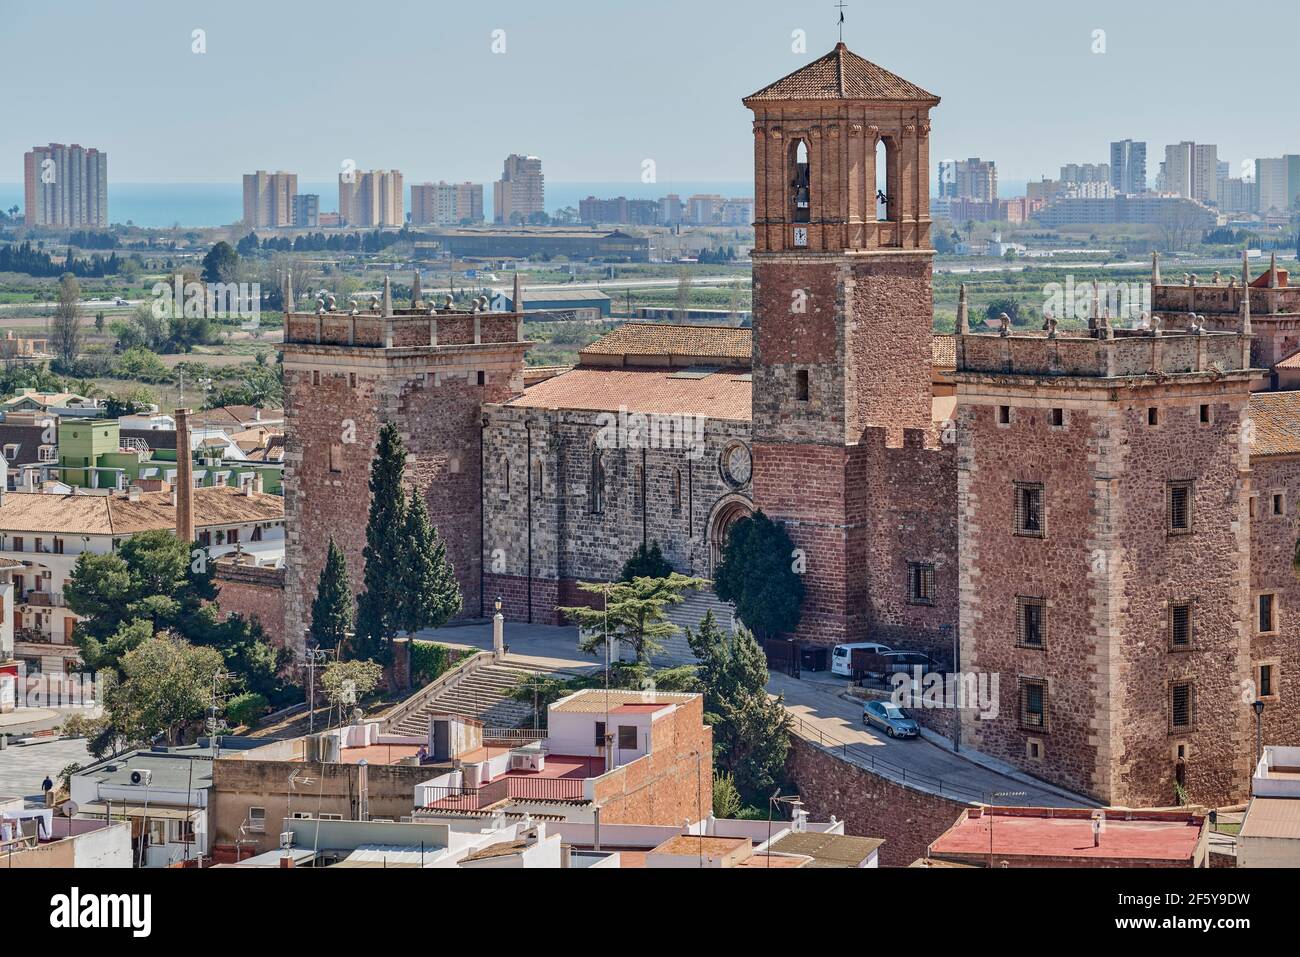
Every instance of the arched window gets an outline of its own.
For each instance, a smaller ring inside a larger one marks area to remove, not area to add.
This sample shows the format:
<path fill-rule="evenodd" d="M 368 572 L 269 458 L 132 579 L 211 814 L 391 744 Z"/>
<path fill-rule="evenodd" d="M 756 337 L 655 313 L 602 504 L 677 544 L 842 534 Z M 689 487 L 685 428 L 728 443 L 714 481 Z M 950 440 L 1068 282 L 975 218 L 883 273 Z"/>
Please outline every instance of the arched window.
<path fill-rule="evenodd" d="M 808 148 L 805 142 L 801 139 L 795 141 L 792 145 L 793 171 L 791 186 L 792 222 L 809 222 L 811 205 L 810 168 Z"/>
<path fill-rule="evenodd" d="M 591 513 L 596 514 L 603 513 L 605 502 L 605 472 L 601 450 L 593 449 L 592 454 L 590 476 L 589 505 Z"/>
<path fill-rule="evenodd" d="M 508 457 L 503 457 L 502 462 L 502 469 L 505 493 L 509 496 L 511 489 L 511 484 L 510 463 Z"/>
<path fill-rule="evenodd" d="M 673 498 L 673 515 L 680 515 L 682 507 L 682 474 L 680 469 L 674 471 Z"/>
<path fill-rule="evenodd" d="M 534 465 L 534 494 L 540 496 L 543 492 L 543 466 L 541 460 L 537 459 Z"/>
<path fill-rule="evenodd" d="M 875 162 L 876 184 L 876 217 L 879 222 L 897 219 L 897 198 L 893 192 L 896 187 L 889 166 L 892 156 L 891 144 L 882 137 L 877 141 Z"/>

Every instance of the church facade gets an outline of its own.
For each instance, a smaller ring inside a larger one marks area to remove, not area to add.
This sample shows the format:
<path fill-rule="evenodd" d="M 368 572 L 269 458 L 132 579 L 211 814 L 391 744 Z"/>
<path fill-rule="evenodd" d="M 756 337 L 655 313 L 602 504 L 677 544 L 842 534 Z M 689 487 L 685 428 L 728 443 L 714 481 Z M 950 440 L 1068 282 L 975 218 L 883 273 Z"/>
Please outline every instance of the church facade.
<path fill-rule="evenodd" d="M 410 450 L 408 480 L 424 494 L 458 572 L 468 618 L 486 616 L 499 596 L 509 620 L 556 623 L 555 606 L 581 600 L 575 584 L 612 578 L 641 543 L 658 543 L 678 571 L 709 577 L 732 524 L 759 508 L 789 531 L 808 590 L 798 638 L 822 644 L 864 639 L 933 653 L 951 674 L 997 676 L 993 713 L 960 711 L 960 744 L 1107 803 L 1137 806 L 1238 801 L 1246 795 L 1258 726 L 1266 743 L 1294 743 L 1300 735 L 1295 697 L 1300 669 L 1300 583 L 1292 569 L 1300 501 L 1300 398 L 1269 390 L 1271 369 L 1300 347 L 1300 293 L 1275 266 L 1238 284 L 1153 281 L 1153 316 L 1139 328 L 1119 328 L 1097 310 L 1085 330 L 972 332 L 963 304 L 955 337 L 933 336 L 928 143 L 935 96 L 840 46 L 743 100 L 753 114 L 756 201 L 753 329 L 629 323 L 583 350 L 573 370 L 529 370 L 520 315 L 413 304 L 342 314 L 327 303 L 286 316 L 286 643 L 300 648 L 329 538 L 345 550 L 353 583 L 361 583 L 369 465 L 380 423 L 396 421 Z"/>

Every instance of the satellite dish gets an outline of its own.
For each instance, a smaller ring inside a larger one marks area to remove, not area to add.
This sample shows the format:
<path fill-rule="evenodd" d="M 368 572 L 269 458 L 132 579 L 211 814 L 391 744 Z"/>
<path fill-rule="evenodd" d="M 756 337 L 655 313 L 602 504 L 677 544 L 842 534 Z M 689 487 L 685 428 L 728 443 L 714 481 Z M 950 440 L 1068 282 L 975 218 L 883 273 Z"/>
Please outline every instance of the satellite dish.
<path fill-rule="evenodd" d="M 79 809 L 79 805 L 74 800 L 67 800 L 60 807 L 60 811 L 63 816 L 70 818 L 75 816 Z"/>

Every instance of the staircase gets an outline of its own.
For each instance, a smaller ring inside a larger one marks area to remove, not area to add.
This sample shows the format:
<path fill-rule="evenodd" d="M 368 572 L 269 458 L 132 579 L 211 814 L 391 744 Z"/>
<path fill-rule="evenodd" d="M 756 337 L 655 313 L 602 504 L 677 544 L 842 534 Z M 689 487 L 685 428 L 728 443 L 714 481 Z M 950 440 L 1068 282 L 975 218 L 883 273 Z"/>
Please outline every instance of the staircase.
<path fill-rule="evenodd" d="M 427 735 L 429 714 L 450 713 L 479 720 L 489 729 L 513 729 L 532 722 L 532 705 L 515 701 L 509 697 L 511 690 L 528 677 L 556 674 L 554 669 L 509 660 L 495 661 L 490 653 L 481 653 L 469 659 L 399 705 L 384 718 L 387 731 L 394 734 Z"/>
<path fill-rule="evenodd" d="M 730 631 L 735 625 L 734 609 L 731 604 L 721 601 L 710 588 L 686 592 L 684 602 L 668 607 L 665 612 L 666 619 L 682 629 L 698 630 L 699 624 L 707 612 L 711 611 L 718 626 L 725 631 Z M 662 650 L 651 657 L 651 663 L 657 667 L 668 667 L 696 663 L 698 659 L 691 653 L 684 630 L 664 641 Z"/>

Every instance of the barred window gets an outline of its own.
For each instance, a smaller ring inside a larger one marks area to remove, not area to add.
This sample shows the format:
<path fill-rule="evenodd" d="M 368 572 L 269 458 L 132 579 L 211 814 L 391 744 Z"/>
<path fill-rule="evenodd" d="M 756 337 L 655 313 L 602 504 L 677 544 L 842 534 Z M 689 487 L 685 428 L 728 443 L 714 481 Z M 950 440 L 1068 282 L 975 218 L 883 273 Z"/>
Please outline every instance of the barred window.
<path fill-rule="evenodd" d="M 1028 597 L 1017 597 L 1017 639 L 1019 645 L 1034 648 L 1044 648 L 1046 637 L 1046 601 L 1040 598 Z"/>
<path fill-rule="evenodd" d="M 1014 488 L 1015 500 L 1015 534 L 1022 536 L 1044 537 L 1043 490 L 1043 485 L 1038 483 L 1016 483 Z"/>
<path fill-rule="evenodd" d="M 1191 682 L 1178 682 L 1173 685 L 1171 691 L 1171 705 L 1170 722 L 1172 730 L 1189 730 L 1193 727 L 1194 709 L 1193 690 Z"/>
<path fill-rule="evenodd" d="M 1262 664 L 1259 668 L 1259 678 L 1258 683 L 1259 697 L 1269 697 L 1274 694 L 1273 687 L 1273 666 L 1268 664 Z"/>
<path fill-rule="evenodd" d="M 1047 729 L 1047 705 L 1048 691 L 1047 684 L 1044 680 L 1022 678 L 1020 684 L 1020 719 L 1022 728 L 1042 731 Z"/>
<path fill-rule="evenodd" d="M 1176 602 L 1169 605 L 1169 639 L 1172 647 L 1185 647 L 1190 645 L 1192 637 L 1192 605 L 1188 602 Z"/>
<path fill-rule="evenodd" d="M 1263 633 L 1270 633 L 1276 630 L 1276 595 L 1270 593 L 1258 595 L 1258 632 Z"/>
<path fill-rule="evenodd" d="M 1180 481 L 1167 483 L 1167 525 L 1169 534 L 1189 534 L 1192 530 L 1192 481 Z"/>
<path fill-rule="evenodd" d="M 918 563 L 908 563 L 908 599 L 910 603 L 933 605 L 935 600 L 935 568 L 934 564 Z"/>

